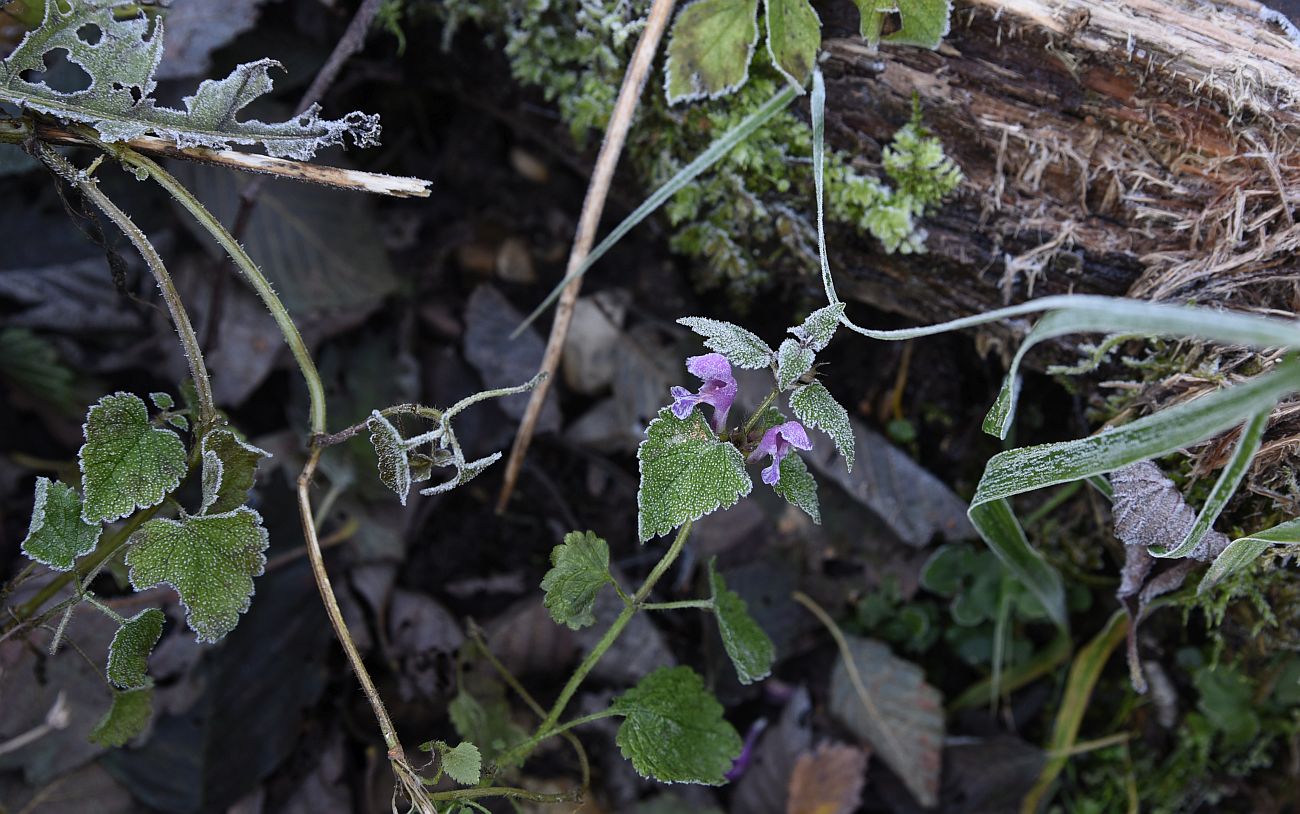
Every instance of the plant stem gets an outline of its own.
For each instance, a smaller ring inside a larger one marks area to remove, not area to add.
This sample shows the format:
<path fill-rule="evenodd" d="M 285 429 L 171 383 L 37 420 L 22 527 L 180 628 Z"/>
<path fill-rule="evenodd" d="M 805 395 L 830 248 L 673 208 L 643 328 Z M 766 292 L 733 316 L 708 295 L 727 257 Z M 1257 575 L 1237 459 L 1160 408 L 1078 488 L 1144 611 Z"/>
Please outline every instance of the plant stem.
<path fill-rule="evenodd" d="M 41 143 L 39 150 L 41 160 L 56 174 L 75 187 L 94 204 L 120 229 L 141 255 L 154 277 L 181 341 L 195 387 L 200 413 L 196 436 L 201 436 L 216 420 L 216 411 L 210 381 L 198 339 L 182 301 L 160 256 L 141 229 L 99 189 L 97 182 L 87 174 L 79 171 L 61 155 L 47 145 Z"/>
<path fill-rule="evenodd" d="M 714 606 L 712 600 L 683 600 L 677 601 L 658 603 L 644 603 L 639 606 L 643 610 L 651 610 L 660 611 L 686 609 L 698 609 L 713 610 Z"/>
<path fill-rule="evenodd" d="M 511 752 L 519 751 L 525 753 L 529 752 L 540 743 L 548 738 L 563 734 L 576 727 L 598 720 L 614 716 L 616 714 L 611 708 L 600 711 L 568 721 L 543 732 L 539 731 L 525 741 L 512 747 Z"/>
<path fill-rule="evenodd" d="M 498 797 L 518 799 L 543 803 L 551 803 L 572 802 L 578 799 L 577 790 L 555 794 L 550 794 L 530 791 L 526 789 L 509 787 L 484 787 L 480 788 L 468 788 L 429 793 L 425 796 L 431 801 L 444 801 L 478 799 L 488 797 Z"/>
<path fill-rule="evenodd" d="M 102 602 L 92 594 L 86 593 L 82 595 L 82 599 L 96 608 L 115 621 L 120 625 L 126 623 L 127 619 Z"/>
<path fill-rule="evenodd" d="M 433 421 L 441 421 L 444 413 L 438 409 L 417 404 L 402 404 L 392 406 L 379 411 L 384 417 L 396 415 L 413 415 Z M 357 423 L 337 433 L 316 435 L 312 440 L 313 445 L 321 447 L 328 447 L 344 443 L 357 435 L 368 427 L 368 420 Z"/>
<path fill-rule="evenodd" d="M 764 413 L 777 397 L 779 390 L 774 388 L 766 397 L 760 405 L 752 414 L 743 427 L 741 435 L 746 438 Z"/>

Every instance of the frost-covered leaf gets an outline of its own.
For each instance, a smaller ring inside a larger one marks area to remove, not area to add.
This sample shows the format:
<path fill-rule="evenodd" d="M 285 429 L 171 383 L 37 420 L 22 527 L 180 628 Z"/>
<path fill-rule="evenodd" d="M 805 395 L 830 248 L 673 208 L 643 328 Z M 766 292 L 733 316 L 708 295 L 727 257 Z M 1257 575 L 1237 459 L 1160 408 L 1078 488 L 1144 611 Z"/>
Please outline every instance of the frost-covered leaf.
<path fill-rule="evenodd" d="M 224 467 L 220 458 L 215 452 L 205 451 L 201 457 L 201 502 L 198 514 L 204 514 L 216 503 L 222 484 Z"/>
<path fill-rule="evenodd" d="M 821 40 L 820 18 L 807 0 L 766 0 L 767 48 L 777 69 L 796 85 L 802 88 L 811 74 Z"/>
<path fill-rule="evenodd" d="M 950 28 L 951 0 L 855 0 L 861 15 L 861 35 L 873 45 L 880 43 L 885 15 L 896 12 L 900 15 L 900 25 L 898 30 L 884 37 L 885 42 L 906 45 L 913 45 L 936 49 Z"/>
<path fill-rule="evenodd" d="M 737 673 L 737 677 L 742 684 L 750 684 L 769 676 L 776 655 L 772 641 L 750 615 L 745 602 L 736 592 L 727 589 L 724 577 L 716 571 L 715 561 L 711 560 L 708 567 L 713 606 L 724 647 Z"/>
<path fill-rule="evenodd" d="M 859 748 L 842 744 L 823 743 L 814 751 L 801 754 L 797 760 L 789 782 L 786 814 L 853 814 L 861 804 L 869 753 Z"/>
<path fill-rule="evenodd" d="M 811 314 L 797 327 L 790 329 L 791 333 L 811 347 L 814 351 L 819 352 L 827 346 L 833 337 L 845 310 L 845 303 L 834 303 L 816 310 Z"/>
<path fill-rule="evenodd" d="M 720 785 L 742 747 L 741 737 L 723 717 L 723 708 L 705 688 L 701 677 L 688 667 L 663 667 L 646 676 L 636 686 L 613 701 L 610 709 L 625 718 L 616 735 L 617 745 L 639 774 L 665 782 L 680 782 Z"/>
<path fill-rule="evenodd" d="M 153 707 L 152 703 L 153 691 L 152 687 L 132 690 L 114 692 L 112 703 L 109 710 L 90 733 L 89 738 L 95 744 L 109 748 L 117 748 L 123 746 L 143 732 L 152 717 Z"/>
<path fill-rule="evenodd" d="M 553 567 L 545 574 L 540 586 L 545 592 L 544 604 L 555 621 L 575 630 L 595 623 L 594 610 L 596 597 L 601 588 L 613 580 L 609 570 L 609 550 L 606 541 L 590 531 L 576 532 L 565 534 L 564 542 L 552 550 L 550 558 Z"/>
<path fill-rule="evenodd" d="M 96 523 L 126 517 L 138 508 L 148 508 L 160 503 L 166 494 L 177 486 L 187 470 L 185 447 L 177 435 L 169 430 L 151 427 L 145 403 L 133 394 L 119 392 L 102 398 L 89 411 L 83 429 L 86 440 L 80 451 L 80 465 L 83 477 L 84 501 L 81 516 L 88 522 Z"/>
<path fill-rule="evenodd" d="M 749 64 L 759 36 L 757 18 L 758 0 L 697 0 L 678 13 L 673 25 L 667 50 L 666 83 L 667 98 L 670 104 L 704 98 L 716 98 L 740 88 L 747 81 Z"/>
<path fill-rule="evenodd" d="M 161 637 L 166 616 L 158 608 L 150 608 L 140 612 L 122 624 L 114 636 L 109 648 L 106 670 L 106 678 L 119 688 L 128 690 L 141 688 L 150 685 L 147 670 L 149 657 Z"/>
<path fill-rule="evenodd" d="M 404 506 L 413 480 L 407 446 L 399 431 L 376 409 L 367 421 L 367 426 L 370 431 L 370 441 L 375 451 L 380 479 L 383 484 L 391 489 L 398 495 L 400 503 Z"/>
<path fill-rule="evenodd" d="M 791 453 L 781 460 L 778 480 L 773 489 L 789 502 L 807 513 L 815 523 L 820 524 L 820 514 L 817 484 L 802 458 L 797 454 Z"/>
<path fill-rule="evenodd" d="M 775 356 L 774 352 L 755 334 L 739 326 L 723 321 L 699 317 L 686 317 L 678 320 L 678 323 L 687 327 L 705 339 L 704 343 L 708 348 L 724 355 L 736 367 L 748 369 L 759 369 L 769 367 Z"/>
<path fill-rule="evenodd" d="M 134 535 L 126 558 L 131 584 L 137 591 L 165 583 L 176 589 L 187 612 L 187 621 L 200 641 L 215 642 L 235 627 L 241 614 L 248 609 L 254 589 L 253 578 L 263 573 L 268 538 L 259 514 L 246 506 L 227 513 L 185 518 L 180 521 L 165 519 L 151 519 Z"/>
<path fill-rule="evenodd" d="M 852 472 L 855 456 L 855 435 L 846 409 L 837 402 L 821 382 L 813 382 L 794 391 L 790 398 L 790 405 L 797 418 L 807 426 L 817 428 L 829 435 L 843 458 L 848 471 Z"/>
<path fill-rule="evenodd" d="M 184 431 L 188 431 L 189 427 L 189 422 L 186 416 L 182 415 L 170 415 L 165 418 L 167 423 Z"/>
<path fill-rule="evenodd" d="M 156 86 L 154 75 L 163 52 L 164 24 L 160 18 L 146 16 L 137 4 L 124 0 L 81 0 L 67 5 L 47 2 L 41 27 L 29 33 L 8 58 L 0 62 L 0 101 L 93 126 L 106 141 L 117 142 L 152 134 L 174 140 L 178 146 L 228 147 L 234 144 L 261 145 L 272 156 L 309 159 L 321 148 L 342 142 L 346 134 L 358 146 L 376 145 L 379 131 L 378 117 L 354 112 L 339 120 L 322 120 L 316 105 L 285 122 L 237 121 L 243 108 L 272 89 L 269 68 L 280 66 L 275 60 L 265 59 L 237 66 L 225 80 L 204 80 L 193 96 L 184 97 L 185 110 L 159 106 L 151 96 Z M 56 49 L 66 50 L 68 59 L 86 72 L 91 80 L 87 88 L 66 94 L 23 78 L 24 72 L 43 72 L 45 56 Z"/>
<path fill-rule="evenodd" d="M 457 473 L 453 479 L 422 490 L 419 494 L 427 496 L 441 494 L 463 485 L 476 477 L 486 470 L 502 456 L 501 452 L 496 452 L 481 459 L 466 463 Z"/>
<path fill-rule="evenodd" d="M 204 487 L 207 488 L 207 463 L 209 454 L 220 462 L 220 477 L 209 511 L 214 514 L 228 512 L 247 502 L 248 494 L 254 483 L 256 469 L 262 459 L 271 457 L 270 453 L 243 441 L 233 432 L 228 429 L 213 429 L 205 435 L 202 445 L 204 456 Z"/>
<path fill-rule="evenodd" d="M 940 692 L 925 682 L 922 670 L 914 664 L 894 656 L 886 645 L 873 640 L 849 636 L 848 644 L 861 685 L 857 685 L 843 659 L 838 660 L 831 676 L 830 695 L 830 713 L 870 747 L 900 778 L 922 806 L 928 808 L 937 805 L 944 734 L 944 712 Z"/>
<path fill-rule="evenodd" d="M 171 410 L 175 403 L 172 396 L 165 392 L 149 392 L 149 398 L 157 410 Z"/>
<path fill-rule="evenodd" d="M 668 533 L 682 524 L 731 505 L 751 491 L 752 483 L 745 469 L 744 458 L 732 444 L 718 441 L 699 411 L 693 412 L 686 420 L 679 419 L 665 407 L 647 428 L 646 439 L 638 449 L 641 477 L 638 495 L 638 515 L 639 537 L 642 541 Z"/>
<path fill-rule="evenodd" d="M 777 385 L 783 391 L 789 389 L 802 376 L 811 370 L 815 357 L 815 353 L 812 348 L 795 339 L 785 339 L 778 350 Z"/>
<path fill-rule="evenodd" d="M 477 785 L 480 781 L 482 760 L 479 750 L 473 743 L 467 741 L 459 744 L 455 747 L 447 749 L 441 753 L 441 767 L 453 781 L 459 784 L 469 786 Z"/>
<path fill-rule="evenodd" d="M 82 500 L 76 490 L 60 482 L 52 481 L 45 477 L 38 477 L 35 488 L 35 498 L 28 534 L 22 543 L 22 550 L 30 558 L 59 571 L 69 571 L 77 558 L 93 550 L 101 535 L 101 526 L 97 523 L 88 523 L 82 519 Z"/>

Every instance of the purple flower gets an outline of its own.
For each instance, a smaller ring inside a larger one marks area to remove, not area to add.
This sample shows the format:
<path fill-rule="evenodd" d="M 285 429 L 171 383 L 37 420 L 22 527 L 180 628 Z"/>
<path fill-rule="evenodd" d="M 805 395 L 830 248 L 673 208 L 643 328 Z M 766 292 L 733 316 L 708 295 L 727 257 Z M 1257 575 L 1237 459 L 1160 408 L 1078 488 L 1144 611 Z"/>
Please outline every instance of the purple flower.
<path fill-rule="evenodd" d="M 774 485 L 778 482 L 780 475 L 779 469 L 781 460 L 794 448 L 805 450 L 812 449 L 812 444 L 805 430 L 799 422 L 792 420 L 768 429 L 748 459 L 752 462 L 766 455 L 771 455 L 771 464 L 762 470 L 761 476 L 764 483 Z"/>
<path fill-rule="evenodd" d="M 741 753 L 734 759 L 732 767 L 724 776 L 729 782 L 733 782 L 740 778 L 748 770 L 753 759 L 755 746 L 759 737 L 768 726 L 767 718 L 759 718 L 750 727 L 745 737 Z"/>
<path fill-rule="evenodd" d="M 706 355 L 689 357 L 686 363 L 687 371 L 705 381 L 697 393 L 693 394 L 683 387 L 675 386 L 670 389 L 674 400 L 671 409 L 676 417 L 685 420 L 697 404 L 704 403 L 713 406 L 713 429 L 720 434 L 725 428 L 727 414 L 736 396 L 737 386 L 729 361 L 721 353 L 711 353 Z"/>

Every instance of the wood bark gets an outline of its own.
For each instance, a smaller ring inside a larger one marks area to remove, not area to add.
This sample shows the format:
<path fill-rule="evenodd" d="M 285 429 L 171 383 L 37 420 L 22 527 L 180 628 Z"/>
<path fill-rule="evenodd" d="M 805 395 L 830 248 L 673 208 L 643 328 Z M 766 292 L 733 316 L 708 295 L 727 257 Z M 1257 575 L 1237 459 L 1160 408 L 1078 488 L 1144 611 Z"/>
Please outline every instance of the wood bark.
<path fill-rule="evenodd" d="M 832 236 L 831 259 L 842 294 L 926 323 L 948 319 L 1035 297 L 1071 292 L 1294 309 L 1300 236 L 1291 208 L 1300 198 L 1300 36 L 1285 18 L 1250 0 L 1222 0 L 1214 4 L 1179 0 L 964 0 L 954 8 L 951 33 L 938 51 L 886 46 L 871 52 L 856 35 L 852 16 L 827 9 L 824 70 L 828 86 L 828 137 L 834 146 L 869 163 L 908 116 L 916 93 L 925 123 L 967 175 L 960 191 L 923 224 L 929 231 L 925 255 L 887 255 L 868 237 L 843 228 Z"/>

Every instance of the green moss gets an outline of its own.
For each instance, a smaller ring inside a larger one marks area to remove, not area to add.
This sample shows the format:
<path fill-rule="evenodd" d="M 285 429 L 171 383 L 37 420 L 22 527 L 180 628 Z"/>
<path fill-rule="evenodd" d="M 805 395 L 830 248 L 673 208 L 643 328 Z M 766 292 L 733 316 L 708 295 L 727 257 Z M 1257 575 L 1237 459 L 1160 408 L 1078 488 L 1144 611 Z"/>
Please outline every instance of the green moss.
<path fill-rule="evenodd" d="M 673 250 L 702 260 L 696 281 L 704 288 L 724 287 L 742 304 L 778 270 L 815 275 L 818 265 L 812 220 L 811 129 L 791 108 L 780 114 L 667 204 L 666 215 L 674 229 L 670 244 Z M 437 6 L 449 36 L 463 23 L 472 22 L 491 38 L 500 38 L 517 81 L 540 89 L 546 99 L 556 104 L 577 143 L 605 128 L 626 66 L 649 3 L 644 0 L 450 0 Z M 963 174 L 943 153 L 942 145 L 921 126 L 919 109 L 881 155 L 888 182 L 856 171 L 844 152 L 827 153 L 827 218 L 873 235 L 887 252 L 924 252 L 925 231 L 917 222 L 960 184 Z M 783 82 L 762 48 L 756 50 L 748 82 L 738 92 L 716 101 L 669 108 L 656 77 L 647 88 L 627 148 L 631 164 L 648 190 L 665 182 L 721 134 L 738 123 L 779 91 Z"/>

